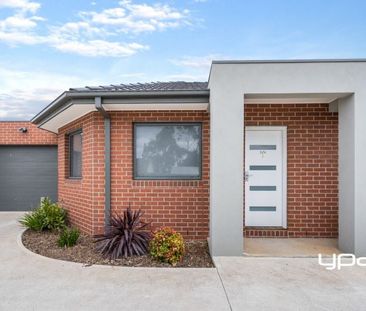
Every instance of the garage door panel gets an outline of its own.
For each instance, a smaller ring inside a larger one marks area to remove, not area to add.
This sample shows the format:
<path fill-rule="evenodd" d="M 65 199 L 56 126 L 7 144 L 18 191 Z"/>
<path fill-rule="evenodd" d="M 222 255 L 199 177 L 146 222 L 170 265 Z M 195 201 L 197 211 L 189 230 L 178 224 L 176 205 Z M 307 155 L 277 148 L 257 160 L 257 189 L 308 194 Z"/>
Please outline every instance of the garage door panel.
<path fill-rule="evenodd" d="M 20 211 L 29 210 L 37 206 L 41 197 L 49 196 L 52 200 L 57 200 L 57 148 L 54 146 L 16 146 L 12 147 L 6 146 L 0 146 L 0 211 Z"/>

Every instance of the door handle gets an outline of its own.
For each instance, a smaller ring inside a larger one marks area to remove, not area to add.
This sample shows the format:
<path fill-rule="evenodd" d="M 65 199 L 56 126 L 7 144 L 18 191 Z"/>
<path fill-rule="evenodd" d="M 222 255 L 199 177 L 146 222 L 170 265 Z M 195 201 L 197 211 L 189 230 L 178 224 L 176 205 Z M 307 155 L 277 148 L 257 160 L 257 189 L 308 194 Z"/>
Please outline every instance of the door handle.
<path fill-rule="evenodd" d="M 245 171 L 244 180 L 247 181 L 248 181 L 250 176 L 254 176 L 251 174 L 249 174 L 249 171 Z"/>

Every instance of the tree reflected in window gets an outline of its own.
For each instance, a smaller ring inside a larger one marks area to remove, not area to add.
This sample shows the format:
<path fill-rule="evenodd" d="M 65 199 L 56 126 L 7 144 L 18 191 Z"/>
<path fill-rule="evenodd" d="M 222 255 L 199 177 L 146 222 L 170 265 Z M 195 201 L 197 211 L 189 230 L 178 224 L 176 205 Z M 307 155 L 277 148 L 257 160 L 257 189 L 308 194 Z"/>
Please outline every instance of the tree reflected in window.
<path fill-rule="evenodd" d="M 140 178 L 182 178 L 187 179 L 200 177 L 201 165 L 201 124 L 136 124 L 135 129 L 135 177 Z"/>

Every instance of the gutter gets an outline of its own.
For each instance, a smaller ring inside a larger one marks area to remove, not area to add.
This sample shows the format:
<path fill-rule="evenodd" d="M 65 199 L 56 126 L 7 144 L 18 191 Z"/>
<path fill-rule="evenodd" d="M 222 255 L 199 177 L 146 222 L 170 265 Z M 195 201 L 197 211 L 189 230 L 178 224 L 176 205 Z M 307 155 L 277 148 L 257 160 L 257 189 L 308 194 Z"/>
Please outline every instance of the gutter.
<path fill-rule="evenodd" d="M 68 102 L 75 99 L 92 99 L 98 97 L 106 99 L 112 99 L 114 98 L 123 99 L 164 98 L 185 98 L 189 97 L 202 98 L 209 98 L 209 89 L 205 90 L 201 90 L 161 91 L 152 91 L 128 92 L 116 91 L 112 92 L 104 91 L 93 91 L 95 92 L 87 91 L 83 92 L 77 91 L 67 91 L 63 93 L 53 101 L 46 107 L 35 116 L 31 120 L 32 123 L 38 124 L 42 122 L 45 118 L 54 112 L 59 109 Z"/>
<path fill-rule="evenodd" d="M 106 233 L 110 226 L 111 210 L 111 120 L 110 115 L 104 108 L 102 104 L 102 97 L 95 97 L 95 108 L 101 113 L 104 118 L 104 126 L 105 138 L 104 142 L 105 162 L 105 200 L 104 219 L 105 231 Z"/>

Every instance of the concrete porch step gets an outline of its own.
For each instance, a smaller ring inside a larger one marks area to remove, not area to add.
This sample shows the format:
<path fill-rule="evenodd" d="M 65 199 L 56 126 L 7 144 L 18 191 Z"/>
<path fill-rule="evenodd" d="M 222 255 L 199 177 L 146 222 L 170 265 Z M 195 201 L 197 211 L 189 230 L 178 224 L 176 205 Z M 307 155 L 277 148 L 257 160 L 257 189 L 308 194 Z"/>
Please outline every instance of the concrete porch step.
<path fill-rule="evenodd" d="M 319 253 L 325 256 L 330 256 L 334 254 L 339 254 L 340 252 L 338 248 L 338 239 L 326 238 L 244 238 L 244 256 L 263 257 L 317 257 Z"/>

